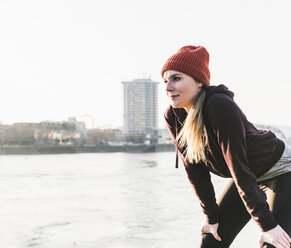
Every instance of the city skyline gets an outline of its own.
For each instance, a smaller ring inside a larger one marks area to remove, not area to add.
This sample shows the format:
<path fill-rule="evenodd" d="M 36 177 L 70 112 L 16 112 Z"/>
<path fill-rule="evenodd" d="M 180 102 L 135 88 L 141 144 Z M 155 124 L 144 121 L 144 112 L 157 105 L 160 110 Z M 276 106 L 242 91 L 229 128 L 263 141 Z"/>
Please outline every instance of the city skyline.
<path fill-rule="evenodd" d="M 122 81 L 128 81 L 147 76 L 158 83 L 158 128 L 164 127 L 163 112 L 170 102 L 165 95 L 165 88 L 160 75 L 161 68 L 166 59 L 184 45 L 204 45 L 210 54 L 211 85 L 224 84 L 235 93 L 235 100 L 252 123 L 291 125 L 291 118 L 289 114 L 291 83 L 289 60 L 291 53 L 291 35 L 289 31 L 291 4 L 288 0 L 273 1 L 267 0 L 250 1 L 224 0 L 218 2 L 213 0 L 197 1 L 182 0 L 178 1 L 142 1 L 136 2 L 131 0 L 103 2 L 90 0 L 86 1 L 53 0 L 49 2 L 30 0 L 25 2 L 18 0 L 13 1 L 3 0 L 0 4 L 0 82 L 1 88 L 0 107 L 0 121 L 4 124 L 19 122 L 62 121 L 72 116 L 91 125 L 93 116 L 95 127 L 106 127 L 119 128 L 123 126 L 122 95 Z"/>

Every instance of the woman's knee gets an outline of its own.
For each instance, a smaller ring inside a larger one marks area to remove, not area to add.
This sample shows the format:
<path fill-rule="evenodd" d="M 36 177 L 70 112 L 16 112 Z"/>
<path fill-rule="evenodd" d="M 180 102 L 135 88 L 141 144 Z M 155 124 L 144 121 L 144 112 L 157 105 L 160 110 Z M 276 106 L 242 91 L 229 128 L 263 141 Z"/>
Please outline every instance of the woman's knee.
<path fill-rule="evenodd" d="M 219 241 L 214 238 L 212 234 L 207 233 L 207 234 L 202 235 L 202 240 L 201 238 L 200 246 L 198 247 L 203 248 L 227 248 L 230 246 L 225 244 L 221 241 Z"/>

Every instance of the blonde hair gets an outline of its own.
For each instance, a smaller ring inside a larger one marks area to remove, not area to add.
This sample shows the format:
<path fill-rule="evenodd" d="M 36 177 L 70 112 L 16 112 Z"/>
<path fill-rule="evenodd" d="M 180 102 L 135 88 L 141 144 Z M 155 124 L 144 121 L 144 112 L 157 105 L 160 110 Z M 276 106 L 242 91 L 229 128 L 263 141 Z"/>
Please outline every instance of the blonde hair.
<path fill-rule="evenodd" d="M 206 159 L 205 152 L 205 146 L 207 142 L 207 135 L 205 127 L 204 122 L 202 111 L 205 94 L 206 92 L 203 86 L 193 101 L 193 104 L 189 112 L 182 128 L 177 137 L 179 148 L 186 147 L 186 149 L 184 153 L 186 160 L 193 164 L 193 162 L 197 163 L 202 160 L 202 161 Z"/>

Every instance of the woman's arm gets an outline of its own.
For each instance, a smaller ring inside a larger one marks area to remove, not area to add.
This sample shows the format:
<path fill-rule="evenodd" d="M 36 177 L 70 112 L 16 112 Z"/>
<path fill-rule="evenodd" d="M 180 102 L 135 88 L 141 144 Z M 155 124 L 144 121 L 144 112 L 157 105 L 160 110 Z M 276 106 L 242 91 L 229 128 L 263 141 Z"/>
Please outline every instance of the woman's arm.
<path fill-rule="evenodd" d="M 194 191 L 198 198 L 204 214 L 205 214 L 207 223 L 210 224 L 215 224 L 219 222 L 218 215 L 218 206 L 216 202 L 215 193 L 211 179 L 209 171 L 202 167 L 201 165 L 197 164 L 187 164 L 185 167 L 190 183 L 193 187 Z"/>
<path fill-rule="evenodd" d="M 190 183 L 193 187 L 194 191 L 198 198 L 204 214 L 206 215 L 207 223 L 214 224 L 218 222 L 218 207 L 216 201 L 214 189 L 211 180 L 209 171 L 204 168 L 199 164 L 188 164 L 183 156 L 179 150 L 179 154 L 184 164 Z M 175 145 L 177 146 L 176 135 L 176 125 L 175 118 L 177 118 L 174 114 L 170 105 L 165 112 L 164 116 L 166 121 L 166 124 Z"/>
<path fill-rule="evenodd" d="M 239 193 L 248 211 L 254 220 L 260 227 L 262 231 L 267 231 L 277 226 L 277 224 L 270 210 L 264 194 L 258 187 L 255 176 L 250 169 L 247 157 L 247 152 L 245 130 L 243 122 L 243 114 L 237 105 L 231 100 L 219 96 L 215 96 L 208 102 L 207 109 L 207 115 L 210 123 L 227 165 Z"/>

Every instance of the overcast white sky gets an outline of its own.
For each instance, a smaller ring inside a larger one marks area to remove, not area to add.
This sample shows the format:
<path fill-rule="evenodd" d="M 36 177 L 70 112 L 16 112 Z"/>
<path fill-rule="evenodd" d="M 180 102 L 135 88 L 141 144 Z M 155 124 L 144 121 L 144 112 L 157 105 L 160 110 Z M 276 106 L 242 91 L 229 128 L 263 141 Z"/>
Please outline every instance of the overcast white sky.
<path fill-rule="evenodd" d="M 38 0 L 0 0 L 0 83 L 1 87 L 0 108 L 0 119 L 2 123 L 23 122 L 38 122 L 44 120 L 62 121 L 73 115 L 80 120 L 89 120 L 84 115 L 94 116 L 96 126 L 105 127 L 122 127 L 122 81 L 149 75 L 153 80 L 161 82 L 160 71 L 166 59 L 184 45 L 204 45 L 210 53 L 211 84 L 216 85 L 222 83 L 235 93 L 235 100 L 253 123 L 291 125 L 290 99 L 291 95 L 291 34 L 290 30 L 291 18 L 291 1 L 287 0 L 219 0 L 175 0 L 113 0 L 109 1 L 87 0 L 52 0 L 48 1 Z M 163 128 L 163 112 L 169 102 L 165 95 L 164 86 L 162 82 L 159 86 L 159 126 Z"/>

